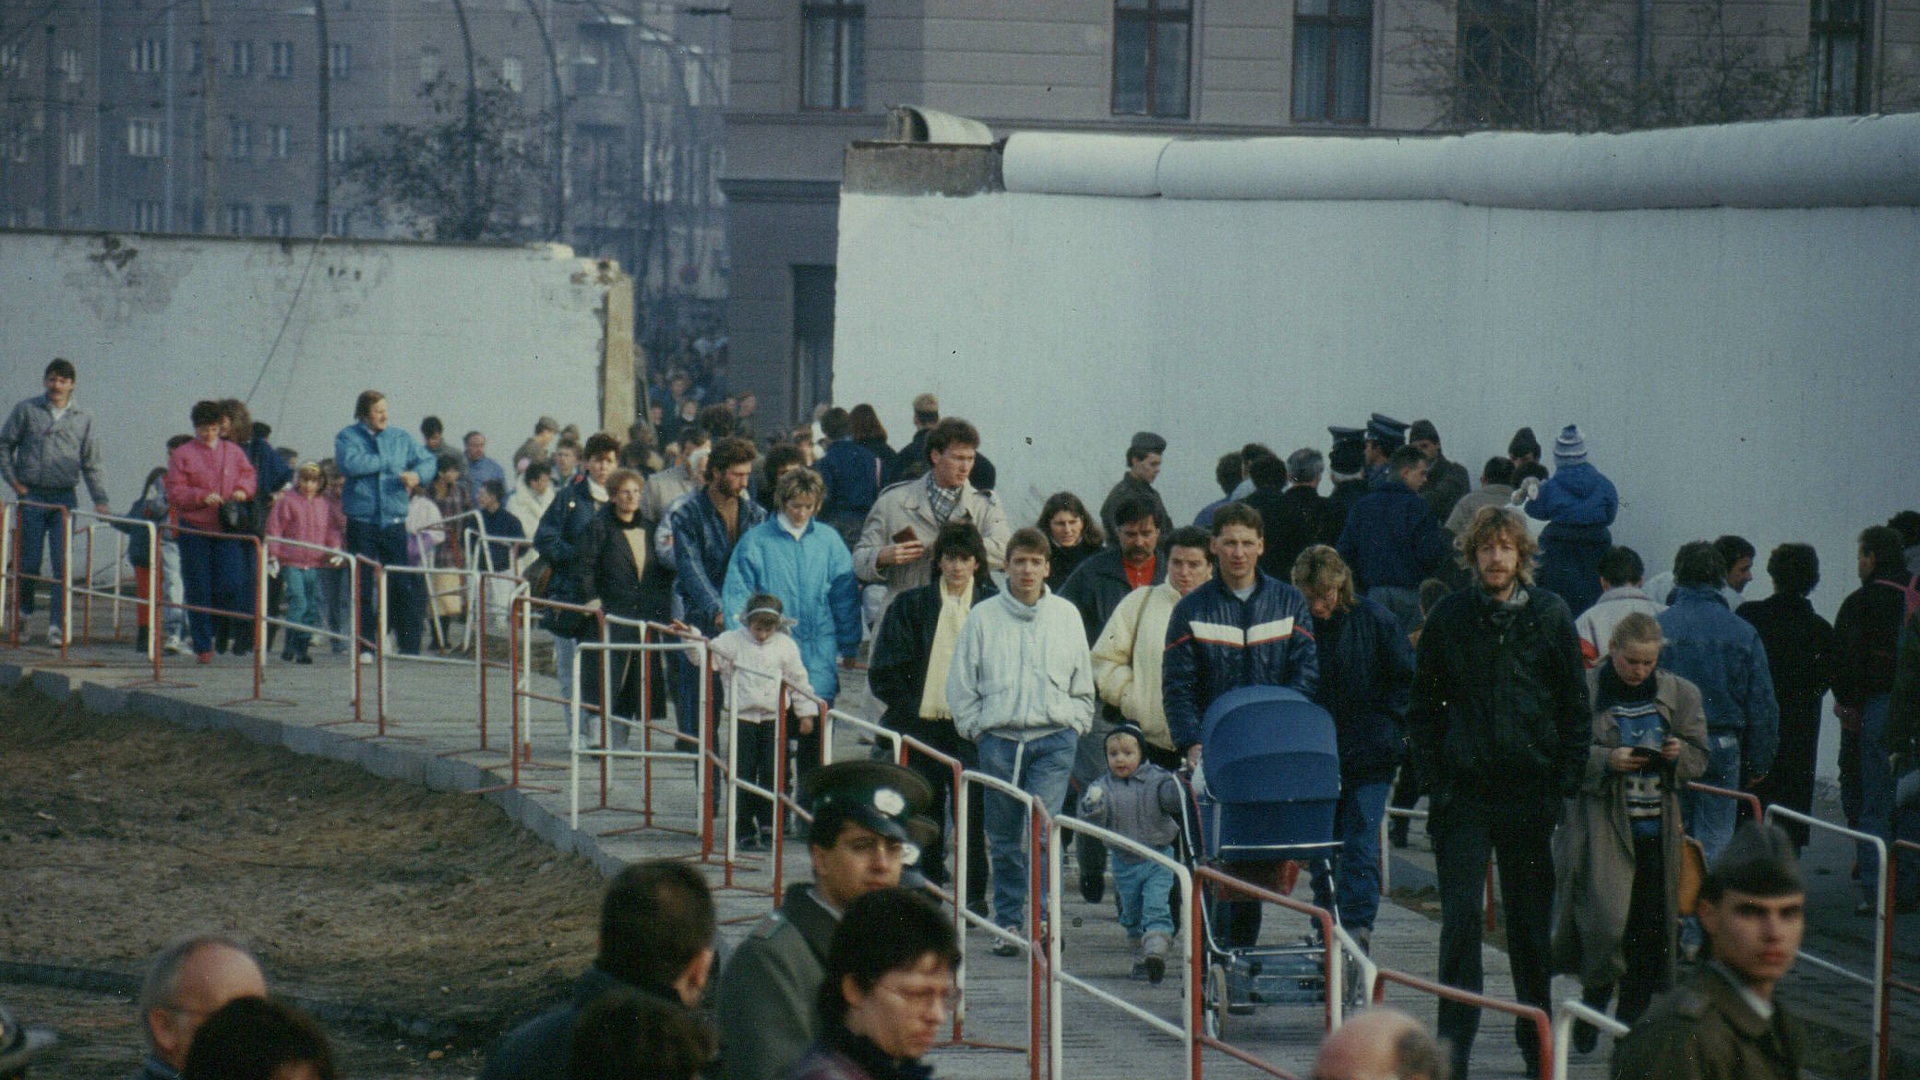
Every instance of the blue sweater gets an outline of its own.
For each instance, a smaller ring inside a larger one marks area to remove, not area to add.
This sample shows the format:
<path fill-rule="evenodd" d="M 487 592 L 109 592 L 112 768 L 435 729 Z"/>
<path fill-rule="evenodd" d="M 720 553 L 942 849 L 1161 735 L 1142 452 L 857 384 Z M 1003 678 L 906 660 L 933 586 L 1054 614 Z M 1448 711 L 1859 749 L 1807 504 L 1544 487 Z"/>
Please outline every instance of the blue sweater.
<path fill-rule="evenodd" d="M 838 695 L 837 657 L 853 657 L 863 634 L 858 586 L 853 571 L 851 555 L 837 531 L 811 520 L 797 539 L 776 515 L 746 531 L 735 546 L 725 576 L 720 599 L 729 629 L 741 626 L 739 617 L 753 593 L 766 592 L 781 599 L 785 615 L 795 621 L 790 631 L 798 646 L 814 692 L 832 702 Z"/>
<path fill-rule="evenodd" d="M 1171 737 L 1180 752 L 1200 741 L 1201 721 L 1211 701 L 1229 690 L 1245 686 L 1267 685 L 1288 687 L 1312 698 L 1318 686 L 1318 662 L 1311 614 L 1300 591 L 1263 573 L 1257 573 L 1253 592 L 1243 602 L 1217 579 L 1204 583 L 1179 601 L 1170 617 L 1162 668 L 1162 697 Z"/>

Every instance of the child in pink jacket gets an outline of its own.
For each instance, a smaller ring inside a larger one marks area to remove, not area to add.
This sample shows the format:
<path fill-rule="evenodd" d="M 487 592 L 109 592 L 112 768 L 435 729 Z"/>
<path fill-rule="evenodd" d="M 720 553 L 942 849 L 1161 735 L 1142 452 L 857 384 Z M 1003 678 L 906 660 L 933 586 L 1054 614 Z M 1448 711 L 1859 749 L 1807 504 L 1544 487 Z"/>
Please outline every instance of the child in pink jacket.
<path fill-rule="evenodd" d="M 338 549 L 343 546 L 344 519 L 339 507 L 325 496 L 326 480 L 318 463 L 303 463 L 297 471 L 295 489 L 281 496 L 272 507 L 267 520 L 266 535 L 273 541 L 288 540 Z M 281 660 L 311 665 L 309 649 L 312 637 L 311 629 L 320 626 L 320 567 L 336 563 L 340 557 L 309 547 L 272 541 L 269 552 L 279 563 L 288 621 L 304 629 L 289 629 Z"/>

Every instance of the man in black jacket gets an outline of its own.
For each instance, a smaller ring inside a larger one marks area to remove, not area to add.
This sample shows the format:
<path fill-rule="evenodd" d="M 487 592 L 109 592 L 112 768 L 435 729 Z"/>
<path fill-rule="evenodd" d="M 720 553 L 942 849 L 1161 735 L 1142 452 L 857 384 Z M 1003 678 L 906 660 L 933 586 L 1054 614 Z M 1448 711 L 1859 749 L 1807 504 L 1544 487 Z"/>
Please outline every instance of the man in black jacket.
<path fill-rule="evenodd" d="M 1524 521 L 1512 510 L 1488 507 L 1476 514 L 1460 544 L 1475 573 L 1477 587 L 1449 595 L 1429 614 L 1419 645 L 1409 722 L 1416 769 L 1430 797 L 1429 831 L 1434 841 L 1442 909 L 1438 981 L 1474 992 L 1482 990 L 1481 899 L 1490 853 L 1497 853 L 1513 977 L 1519 1002 L 1550 1008 L 1550 918 L 1555 879 L 1549 842 L 1564 799 L 1578 792 L 1592 725 L 1583 664 L 1571 612 L 1559 597 L 1531 586 L 1535 544 Z M 1452 1044 L 1455 1080 L 1464 1080 L 1480 1009 L 1443 1000 L 1440 1006 L 1438 1032 Z M 1536 1073 L 1541 1051 L 1531 1022 L 1516 1023 L 1517 1038 L 1530 1072 Z"/>
<path fill-rule="evenodd" d="M 599 953 L 591 969 L 576 980 L 564 1001 L 503 1036 L 490 1050 L 481 1080 L 513 1080 L 561 1075 L 567 1067 L 578 1017 L 595 1000 L 628 986 L 680 1008 L 692 1009 L 703 994 L 714 963 L 715 909 L 705 879 L 688 864 L 670 859 L 632 864 L 612 880 L 602 904 Z"/>
<path fill-rule="evenodd" d="M 1328 500 L 1317 492 L 1326 459 L 1317 449 L 1302 448 L 1289 455 L 1285 462 L 1262 463 L 1253 476 L 1256 491 L 1245 500 L 1262 517 L 1265 549 L 1260 561 L 1261 570 L 1279 580 L 1289 580 L 1299 554 L 1312 544 L 1331 544 L 1338 538 L 1338 529 L 1328 530 Z M 1263 478 L 1278 472 L 1278 480 L 1263 484 Z"/>

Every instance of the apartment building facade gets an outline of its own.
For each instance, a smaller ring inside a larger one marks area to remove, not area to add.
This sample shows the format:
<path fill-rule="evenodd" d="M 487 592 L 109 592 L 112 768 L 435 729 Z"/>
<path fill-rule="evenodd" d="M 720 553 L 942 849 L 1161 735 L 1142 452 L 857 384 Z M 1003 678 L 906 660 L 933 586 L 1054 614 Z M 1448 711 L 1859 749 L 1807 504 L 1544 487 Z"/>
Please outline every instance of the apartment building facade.
<path fill-rule="evenodd" d="M 888 106 L 913 105 L 981 120 L 1000 136 L 1016 129 L 1175 132 L 1200 136 L 1315 134 L 1338 136 L 1431 133 L 1489 126 L 1529 127 L 1552 103 L 1547 90 L 1576 95 L 1586 88 L 1538 86 L 1547 59 L 1578 52 L 1653 78 L 1685 68 L 1693 39 L 1705 24 L 1758 68 L 1805 65 L 1795 112 L 1848 113 L 1910 107 L 1920 33 L 1920 0 L 1046 0 L 734 0 L 726 176 L 733 257 L 728 316 L 734 381 L 756 388 L 774 415 L 801 417 L 832 396 L 833 272 L 842 152 L 851 141 L 883 138 Z M 877 402 L 887 419 L 904 421 L 905 402 Z"/>

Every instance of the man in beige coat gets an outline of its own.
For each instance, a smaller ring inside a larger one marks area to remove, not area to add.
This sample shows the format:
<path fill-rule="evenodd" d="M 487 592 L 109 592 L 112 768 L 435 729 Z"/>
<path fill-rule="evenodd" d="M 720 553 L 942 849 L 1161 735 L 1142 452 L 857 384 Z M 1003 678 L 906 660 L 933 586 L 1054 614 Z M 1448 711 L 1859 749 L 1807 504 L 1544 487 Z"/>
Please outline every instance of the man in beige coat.
<path fill-rule="evenodd" d="M 1169 537 L 1167 578 L 1164 582 L 1134 590 L 1121 601 L 1099 636 L 1091 653 L 1097 691 L 1105 703 L 1118 709 L 1124 718 L 1139 726 L 1146 740 L 1143 750 L 1148 759 L 1169 771 L 1177 771 L 1185 762 L 1175 750 L 1167 724 L 1162 698 L 1161 666 L 1165 651 L 1166 629 L 1174 606 L 1180 598 L 1212 578 L 1209 554 L 1211 539 L 1206 531 L 1190 526 L 1175 530 Z"/>
<path fill-rule="evenodd" d="M 855 573 L 861 581 L 886 585 L 886 596 L 880 612 L 872 619 L 876 624 L 894 597 L 907 590 L 928 584 L 935 574 L 929 547 L 943 525 L 969 520 L 980 530 L 990 569 L 1001 569 L 1011 528 L 995 494 L 974 489 L 969 482 L 980 440 L 977 430 L 965 420 L 950 417 L 940 421 L 928 434 L 926 446 L 931 468 L 925 477 L 895 484 L 883 490 L 867 516 L 853 554 Z"/>

